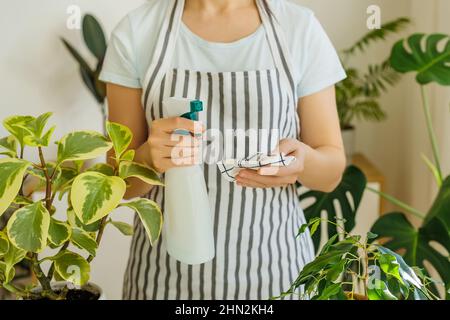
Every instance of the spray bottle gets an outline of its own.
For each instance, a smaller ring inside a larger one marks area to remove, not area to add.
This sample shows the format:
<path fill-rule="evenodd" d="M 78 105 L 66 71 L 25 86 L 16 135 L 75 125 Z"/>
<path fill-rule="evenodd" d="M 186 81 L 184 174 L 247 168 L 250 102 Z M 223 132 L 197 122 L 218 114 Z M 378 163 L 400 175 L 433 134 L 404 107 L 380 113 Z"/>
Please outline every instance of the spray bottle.
<path fill-rule="evenodd" d="M 181 262 L 192 265 L 205 263 L 213 259 L 215 254 L 212 218 L 207 190 L 203 172 L 199 164 L 187 167 L 177 167 L 170 169 L 165 173 L 164 226 L 163 232 L 166 240 L 166 245 L 169 255 Z M 170 117 L 179 116 L 198 122 L 198 112 L 203 110 L 203 101 L 177 98 L 172 97 L 163 101 L 164 113 Z M 173 133 L 188 136 L 190 132 L 181 128 Z"/>

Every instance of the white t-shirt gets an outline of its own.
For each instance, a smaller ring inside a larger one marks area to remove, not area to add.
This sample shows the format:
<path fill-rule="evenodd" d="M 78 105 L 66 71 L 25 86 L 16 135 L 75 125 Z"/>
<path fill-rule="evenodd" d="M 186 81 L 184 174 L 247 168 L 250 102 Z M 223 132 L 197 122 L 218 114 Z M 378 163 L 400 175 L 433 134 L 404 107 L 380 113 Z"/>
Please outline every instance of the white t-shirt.
<path fill-rule="evenodd" d="M 344 79 L 346 75 L 335 49 L 323 28 L 311 10 L 287 0 L 269 0 L 273 11 L 283 30 L 286 41 L 292 60 L 294 80 L 296 84 L 298 97 L 304 97 L 318 92 Z M 159 0 L 152 0 L 131 12 L 119 23 L 112 33 L 100 78 L 103 81 L 133 88 L 144 88 L 143 80 L 151 61 L 155 46 L 162 24 L 164 13 L 171 1 Z M 217 72 L 263 70 L 273 68 L 274 64 L 264 30 L 262 25 L 251 35 L 231 43 L 222 43 L 208 42 L 195 34 L 182 22 L 172 62 L 172 67 L 205 72 Z"/>

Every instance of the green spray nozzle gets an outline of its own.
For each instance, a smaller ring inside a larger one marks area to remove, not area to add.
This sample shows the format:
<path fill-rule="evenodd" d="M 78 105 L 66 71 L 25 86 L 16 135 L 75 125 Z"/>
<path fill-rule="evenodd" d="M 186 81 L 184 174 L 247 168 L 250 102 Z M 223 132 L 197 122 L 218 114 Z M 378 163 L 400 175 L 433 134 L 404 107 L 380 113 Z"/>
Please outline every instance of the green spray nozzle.
<path fill-rule="evenodd" d="M 191 120 L 196 121 L 199 121 L 198 112 L 203 111 L 203 102 L 199 100 L 193 100 L 191 101 L 190 102 L 190 112 L 185 113 L 180 116 L 181 117 Z M 180 129 L 176 129 L 174 133 L 182 135 L 189 135 L 190 133 L 191 132 L 184 130 Z"/>
<path fill-rule="evenodd" d="M 181 115 L 181 117 L 191 120 L 196 121 L 198 121 L 198 112 L 203 111 L 203 105 L 202 101 L 198 100 L 192 100 L 194 101 L 190 101 L 190 112 L 184 113 L 186 114 Z"/>

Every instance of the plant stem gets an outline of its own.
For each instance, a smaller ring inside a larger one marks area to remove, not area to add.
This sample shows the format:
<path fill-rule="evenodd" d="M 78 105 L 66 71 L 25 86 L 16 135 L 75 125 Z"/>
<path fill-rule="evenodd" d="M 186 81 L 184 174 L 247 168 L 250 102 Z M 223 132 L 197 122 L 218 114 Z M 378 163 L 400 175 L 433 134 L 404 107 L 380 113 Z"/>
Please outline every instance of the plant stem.
<path fill-rule="evenodd" d="M 106 216 L 102 218 L 99 230 L 97 236 L 96 241 L 97 245 L 100 245 L 101 240 L 104 232 L 104 230 L 108 222 L 108 216 Z M 87 260 L 90 264 L 94 258 L 93 254 L 92 256 L 91 254 L 87 259 Z"/>
<path fill-rule="evenodd" d="M 48 297 L 55 300 L 59 298 L 57 294 L 53 292 L 52 287 L 51 289 L 50 279 L 46 277 L 39 264 L 37 254 L 33 253 L 31 256 L 32 263 L 32 267 L 33 271 L 42 287 L 42 295 L 46 297 Z"/>
<path fill-rule="evenodd" d="M 423 108 L 426 120 L 427 128 L 429 137 L 431 142 L 433 153 L 434 158 L 436 166 L 440 180 L 442 181 L 443 176 L 442 175 L 442 171 L 440 163 L 439 149 L 436 136 L 433 127 L 432 117 L 431 114 L 429 102 L 427 97 L 426 92 L 425 86 L 421 85 L 421 92 L 423 104 Z"/>
<path fill-rule="evenodd" d="M 51 180 L 49 176 L 48 171 L 45 160 L 43 156 L 42 147 L 38 147 L 39 156 L 42 168 L 43 171 L 46 179 L 46 192 L 45 197 L 46 207 L 49 212 L 51 211 L 51 205 L 52 207 L 51 198 Z"/>
<path fill-rule="evenodd" d="M 55 269 L 55 264 L 53 261 L 49 269 L 48 273 L 47 278 L 51 281 L 53 277 Z M 70 243 L 70 241 L 66 241 L 59 251 L 58 254 L 67 249 Z"/>
<path fill-rule="evenodd" d="M 395 205 L 396 205 L 405 210 L 411 214 L 423 220 L 423 218 L 424 220 L 426 215 L 422 212 L 412 207 L 393 197 L 389 195 L 378 190 L 374 189 L 370 187 L 366 187 L 366 189 L 375 193 L 379 195 Z"/>

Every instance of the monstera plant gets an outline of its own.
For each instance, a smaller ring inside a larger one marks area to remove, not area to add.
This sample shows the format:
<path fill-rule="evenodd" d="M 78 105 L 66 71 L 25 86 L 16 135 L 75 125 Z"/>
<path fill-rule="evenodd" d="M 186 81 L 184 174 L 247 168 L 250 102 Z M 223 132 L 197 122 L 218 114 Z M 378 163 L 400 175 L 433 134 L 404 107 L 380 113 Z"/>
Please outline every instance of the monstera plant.
<path fill-rule="evenodd" d="M 302 202 L 310 202 L 304 208 L 305 218 L 309 221 L 314 221 L 311 227 L 317 229 L 322 222 L 326 225 L 328 232 L 327 239 L 330 239 L 338 233 L 339 229 L 336 225 L 326 223 L 320 219 L 322 212 L 326 213 L 328 221 L 339 221 L 343 229 L 350 231 L 355 227 L 355 216 L 361 201 L 366 186 L 367 180 L 363 172 L 355 166 L 351 165 L 345 171 L 341 182 L 337 188 L 331 193 L 327 193 L 311 190 L 304 192 L 300 192 L 299 200 Z M 313 241 L 317 252 L 319 251 L 322 240 L 319 232 L 312 234 Z M 336 201 L 338 202 L 342 213 L 342 219 L 337 215 L 334 203 Z"/>
<path fill-rule="evenodd" d="M 132 138 L 131 130 L 119 124 L 108 122 L 106 126 L 108 137 L 92 131 L 71 132 L 57 142 L 57 160 L 53 162 L 45 160 L 43 149 L 49 145 L 55 127 L 46 130 L 46 125 L 51 113 L 47 113 L 38 117 L 24 116 L 13 116 L 4 120 L 3 124 L 11 135 L 0 140 L 0 150 L 4 156 L 0 161 L 0 217 L 7 210 L 12 214 L 8 217 L 6 227 L 0 230 L 0 287 L 5 289 L 24 299 L 65 299 L 75 290 L 83 290 L 83 286 L 88 284 L 90 271 L 90 262 L 94 259 L 105 228 L 110 224 L 126 235 L 132 234 L 133 228 L 128 224 L 110 219 L 110 212 L 119 207 L 129 207 L 138 214 L 152 243 L 158 239 L 162 224 L 162 214 L 157 204 L 147 199 L 142 199 L 126 202 L 122 202 L 126 189 L 126 178 L 136 177 L 152 185 L 162 185 L 156 172 L 150 168 L 134 162 L 134 150 L 127 150 Z M 32 287 L 21 287 L 11 283 L 15 275 L 15 266 L 23 260 L 28 261 L 38 282 Z M 35 176 L 42 185 L 44 195 L 37 199 L 25 193 L 23 188 L 28 176 Z M 83 170 L 83 160 L 93 159 L 105 154 L 110 149 L 114 150 L 114 165 L 100 163 Z M 37 163 L 24 159 L 24 149 L 29 147 L 35 150 L 39 160 Z M 57 212 L 53 201 L 67 199 L 67 210 L 62 214 Z M 52 285 L 55 280 L 64 281 L 67 285 L 57 288 Z"/>
<path fill-rule="evenodd" d="M 407 39 L 397 42 L 393 48 L 391 56 L 391 63 L 394 69 L 401 73 L 416 72 L 416 82 L 420 85 L 423 102 L 423 108 L 432 149 L 434 162 L 423 154 L 423 159 L 431 171 L 440 190 L 431 208 L 427 214 L 411 207 L 388 195 L 381 194 L 401 207 L 409 214 L 413 214 L 422 219 L 422 224 L 417 228 L 409 221 L 406 214 L 397 212 L 385 215 L 377 221 L 373 227 L 372 231 L 387 239 L 385 245 L 395 251 L 402 250 L 406 262 L 426 269 L 425 261 L 433 266 L 440 276 L 446 287 L 447 297 L 450 286 L 450 263 L 449 259 L 450 245 L 450 177 L 444 178 L 440 163 L 440 154 L 436 137 L 434 130 L 425 86 L 429 84 L 434 83 L 444 86 L 450 86 L 450 36 L 442 34 L 414 34 Z M 439 244 L 441 248 L 435 247 L 433 243 Z"/>

